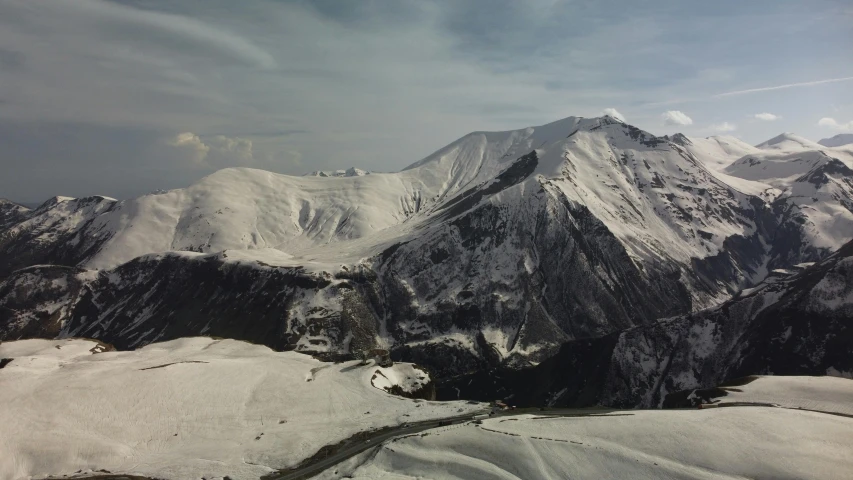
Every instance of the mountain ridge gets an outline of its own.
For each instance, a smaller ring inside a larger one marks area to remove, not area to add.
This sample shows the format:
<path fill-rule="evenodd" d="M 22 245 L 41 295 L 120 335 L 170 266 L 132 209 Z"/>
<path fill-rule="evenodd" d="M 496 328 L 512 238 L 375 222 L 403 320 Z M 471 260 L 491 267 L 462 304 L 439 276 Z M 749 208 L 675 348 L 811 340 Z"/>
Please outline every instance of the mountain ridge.
<path fill-rule="evenodd" d="M 838 147 L 853 144 L 853 133 L 841 133 L 843 134 L 838 134 L 832 137 L 825 138 L 817 142 L 821 145 L 827 147 Z"/>
<path fill-rule="evenodd" d="M 399 172 L 343 177 L 296 177 L 243 168 L 222 169 L 185 188 L 119 201 L 103 197 L 49 201 L 0 233 L 0 338 L 86 336 L 101 339 L 127 349 L 162 340 L 201 333 L 249 340 L 277 348 L 335 357 L 379 346 L 448 375 L 500 365 L 522 367 L 547 360 L 567 341 L 605 336 L 631 327 L 721 304 L 736 291 L 760 282 L 770 270 L 822 258 L 842 242 L 837 236 L 807 236 L 788 203 L 775 203 L 780 192 L 767 184 L 731 177 L 705 164 L 691 139 L 658 137 L 611 117 L 570 117 L 541 126 L 501 132 L 472 132 Z M 837 207 L 850 173 L 842 169 L 807 172 L 802 182 L 826 191 L 814 205 Z"/>

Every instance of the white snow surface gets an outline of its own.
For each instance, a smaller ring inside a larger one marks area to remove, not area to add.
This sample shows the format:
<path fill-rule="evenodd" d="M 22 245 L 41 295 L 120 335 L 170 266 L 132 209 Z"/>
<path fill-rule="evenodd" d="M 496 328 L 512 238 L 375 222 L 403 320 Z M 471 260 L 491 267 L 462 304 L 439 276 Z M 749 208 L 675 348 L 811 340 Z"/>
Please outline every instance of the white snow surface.
<path fill-rule="evenodd" d="M 397 386 L 401 388 L 404 392 L 410 393 L 420 389 L 431 381 L 428 373 L 424 370 L 412 364 L 404 363 L 396 363 L 390 367 L 374 367 L 374 372 L 371 378 L 371 384 L 375 387 L 382 390 L 390 391 L 392 387 Z"/>
<path fill-rule="evenodd" d="M 727 388 L 727 395 L 719 398 L 721 404 L 739 402 L 774 404 L 786 408 L 811 410 L 843 414 L 853 416 L 853 380 L 834 376 L 760 376 L 748 384 Z"/>
<path fill-rule="evenodd" d="M 0 358 L 14 358 L 0 373 L 0 479 L 19 479 L 100 469 L 178 480 L 229 476 L 234 479 L 254 479 L 275 469 L 292 466 L 315 453 L 322 446 L 336 443 L 360 431 L 481 410 L 481 406 L 458 402 L 416 401 L 392 396 L 370 385 L 375 366 L 359 366 L 357 361 L 338 364 L 325 363 L 295 352 L 279 352 L 243 342 L 196 337 L 149 345 L 136 351 L 95 353 L 97 342 L 85 340 L 26 340 L 0 343 Z M 405 364 L 391 370 L 405 372 Z"/>
<path fill-rule="evenodd" d="M 761 150 L 733 136 L 712 136 L 704 138 L 686 137 L 689 143 L 685 147 L 708 167 L 714 170 L 721 170 L 734 161 L 746 155 L 753 154 L 760 152 Z"/>
<path fill-rule="evenodd" d="M 415 435 L 387 443 L 374 453 L 363 455 L 322 473 L 318 479 L 337 479 L 346 475 L 359 479 L 562 479 L 724 479 L 763 478 L 786 479 L 848 479 L 853 463 L 849 450 L 853 437 L 853 419 L 817 413 L 767 407 L 732 407 L 708 410 L 635 411 L 583 417 L 548 418 L 528 415 L 510 418 L 487 419 L 479 426 L 471 423 L 429 431 L 426 436 Z"/>

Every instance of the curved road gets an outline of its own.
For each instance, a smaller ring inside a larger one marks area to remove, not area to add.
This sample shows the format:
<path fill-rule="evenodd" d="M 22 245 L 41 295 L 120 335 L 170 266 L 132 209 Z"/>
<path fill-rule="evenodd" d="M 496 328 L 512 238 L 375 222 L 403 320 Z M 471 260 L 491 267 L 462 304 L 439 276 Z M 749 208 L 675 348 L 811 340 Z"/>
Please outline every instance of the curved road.
<path fill-rule="evenodd" d="M 343 447 L 338 451 L 330 455 L 288 471 L 264 477 L 264 480 L 300 480 L 310 478 L 329 468 L 365 451 L 378 446 L 390 439 L 422 432 L 433 428 L 472 421 L 475 414 L 465 414 L 467 415 L 412 423 L 405 427 L 401 426 L 376 432 L 364 440 Z M 553 416 L 590 416 L 615 411 L 611 409 L 586 409 L 549 409 L 545 410 L 533 409 L 521 409 L 508 412 L 497 413 L 491 418 L 524 414 L 535 414 Z"/>

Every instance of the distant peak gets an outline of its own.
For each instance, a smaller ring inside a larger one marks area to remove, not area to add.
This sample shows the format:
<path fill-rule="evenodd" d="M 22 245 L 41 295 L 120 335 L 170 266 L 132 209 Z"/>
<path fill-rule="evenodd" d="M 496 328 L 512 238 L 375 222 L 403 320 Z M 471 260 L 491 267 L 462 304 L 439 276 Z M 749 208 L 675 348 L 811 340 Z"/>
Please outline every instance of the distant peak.
<path fill-rule="evenodd" d="M 5 206 L 14 206 L 28 209 L 28 207 L 18 203 L 5 198 L 0 198 L 0 205 Z"/>
<path fill-rule="evenodd" d="M 822 146 L 805 138 L 789 132 L 785 132 L 755 146 L 760 149 L 788 149 L 797 148 L 818 149 Z"/>
<path fill-rule="evenodd" d="M 853 133 L 842 133 L 829 138 L 824 138 L 817 143 L 823 146 L 832 148 L 847 145 L 853 145 Z"/>
<path fill-rule="evenodd" d="M 355 177 L 368 175 L 372 173 L 372 172 L 364 170 L 355 167 L 351 167 L 344 170 L 322 171 L 315 171 L 304 175 L 304 176 L 327 177 Z"/>

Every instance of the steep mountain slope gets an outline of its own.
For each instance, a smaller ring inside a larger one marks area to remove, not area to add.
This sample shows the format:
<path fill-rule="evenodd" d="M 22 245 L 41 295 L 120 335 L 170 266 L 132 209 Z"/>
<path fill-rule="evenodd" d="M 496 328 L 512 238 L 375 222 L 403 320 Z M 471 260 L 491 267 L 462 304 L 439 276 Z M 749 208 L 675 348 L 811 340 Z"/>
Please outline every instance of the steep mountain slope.
<path fill-rule="evenodd" d="M 632 326 L 718 304 L 740 288 L 758 282 L 782 256 L 774 254 L 775 245 L 806 245 L 784 250 L 786 264 L 816 260 L 826 250 L 796 229 L 780 233 L 778 215 L 767 201 L 779 192 L 763 184 L 727 184 L 725 174 L 711 171 L 687 146 L 660 138 L 609 117 L 587 119 L 571 117 L 547 125 L 506 132 L 472 132 L 401 172 L 344 177 L 292 177 L 251 169 L 224 169 L 189 187 L 119 202 L 103 197 L 51 200 L 0 234 L 0 339 L 33 336 L 92 336 L 125 348 L 198 333 L 248 339 L 277 348 L 338 355 L 378 346 L 392 347 L 397 357 L 417 360 L 446 375 L 481 369 L 489 365 L 526 365 L 550 357 L 564 341 L 603 336 Z"/>
<path fill-rule="evenodd" d="M 832 137 L 821 139 L 818 143 L 826 147 L 838 147 L 853 144 L 853 133 L 848 133 L 846 134 L 838 134 Z"/>
<path fill-rule="evenodd" d="M 797 273 L 780 271 L 756 288 L 746 290 L 717 308 L 664 320 L 600 338 L 575 341 L 563 345 L 559 353 L 532 369 L 521 371 L 499 371 L 448 380 L 439 390 L 440 397 L 498 398 L 511 395 L 517 405 L 605 405 L 627 407 L 659 407 L 668 393 L 690 389 L 714 387 L 726 380 L 751 375 L 852 375 L 853 371 L 853 244 L 852 240 L 829 258 Z"/>

